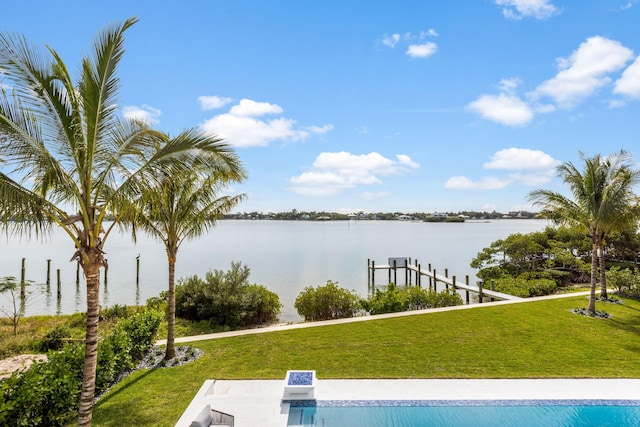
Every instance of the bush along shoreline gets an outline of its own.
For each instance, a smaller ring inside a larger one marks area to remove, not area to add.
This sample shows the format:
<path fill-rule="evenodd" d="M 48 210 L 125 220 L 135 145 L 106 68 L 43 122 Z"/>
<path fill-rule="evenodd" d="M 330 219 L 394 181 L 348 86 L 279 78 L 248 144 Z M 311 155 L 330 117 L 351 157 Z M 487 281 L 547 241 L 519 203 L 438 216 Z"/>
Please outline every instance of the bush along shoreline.
<path fill-rule="evenodd" d="M 366 300 L 359 297 L 356 292 L 339 287 L 337 282 L 328 281 L 326 285 L 315 287 L 307 287 L 296 298 L 294 305 L 299 315 L 303 317 L 305 321 L 327 320 L 351 317 L 368 314 L 372 315 L 458 305 L 463 305 L 462 297 L 452 290 L 444 290 L 440 292 L 430 289 L 425 289 L 415 286 L 399 287 L 392 283 L 389 284 L 382 289 L 376 289 Z"/>

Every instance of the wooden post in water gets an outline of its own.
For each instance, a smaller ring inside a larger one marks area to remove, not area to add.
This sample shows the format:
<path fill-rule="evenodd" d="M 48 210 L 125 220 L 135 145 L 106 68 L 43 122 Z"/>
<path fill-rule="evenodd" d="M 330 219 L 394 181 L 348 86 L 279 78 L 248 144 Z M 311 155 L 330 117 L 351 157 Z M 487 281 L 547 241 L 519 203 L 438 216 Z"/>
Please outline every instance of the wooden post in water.
<path fill-rule="evenodd" d="M 59 300 L 61 296 L 61 270 L 59 269 L 57 269 L 57 296 Z"/>
<path fill-rule="evenodd" d="M 466 291 L 466 304 L 469 305 L 470 303 L 470 293 L 468 289 Z M 465 282 L 468 287 L 469 285 L 469 277 L 467 274 L 465 277 Z"/>
<path fill-rule="evenodd" d="M 22 258 L 21 265 L 21 285 L 24 285 L 25 283 L 26 268 L 25 266 L 26 258 Z"/>
<path fill-rule="evenodd" d="M 454 293 L 456 290 L 456 277 L 454 274 L 452 277 L 452 286 Z"/>
<path fill-rule="evenodd" d="M 448 268 L 445 268 L 445 278 L 448 278 Z M 448 291 L 449 287 L 448 289 L 448 284 L 447 282 L 443 282 L 445 283 L 445 289 L 447 289 Z"/>
<path fill-rule="evenodd" d="M 430 275 L 429 277 L 429 289 L 433 288 L 432 287 L 432 279 Z M 431 263 L 428 263 L 428 272 L 431 272 L 432 270 Z"/>
<path fill-rule="evenodd" d="M 367 259 L 367 279 L 368 289 L 371 285 L 371 260 L 369 259 Z"/>
<path fill-rule="evenodd" d="M 104 283 L 106 287 L 108 284 L 108 261 L 106 258 L 104 261 Z"/>
<path fill-rule="evenodd" d="M 76 285 L 78 286 L 80 282 L 80 263 L 81 262 L 77 261 L 76 272 Z"/>
<path fill-rule="evenodd" d="M 140 254 L 138 254 L 136 258 L 136 285 L 140 284 L 139 283 L 139 277 L 140 259 Z"/>
<path fill-rule="evenodd" d="M 437 283 L 436 270 L 434 267 L 433 272 L 433 288 L 436 293 L 437 291 Z M 431 290 L 431 285 L 430 288 Z"/>
<path fill-rule="evenodd" d="M 50 285 L 50 273 L 51 263 L 51 259 L 47 259 L 47 266 L 46 281 L 46 285 Z"/>
<path fill-rule="evenodd" d="M 421 287 L 421 281 L 422 275 L 421 268 L 421 264 L 417 264 L 416 280 L 417 285 L 420 287 Z M 417 263 L 417 259 L 416 262 Z"/>

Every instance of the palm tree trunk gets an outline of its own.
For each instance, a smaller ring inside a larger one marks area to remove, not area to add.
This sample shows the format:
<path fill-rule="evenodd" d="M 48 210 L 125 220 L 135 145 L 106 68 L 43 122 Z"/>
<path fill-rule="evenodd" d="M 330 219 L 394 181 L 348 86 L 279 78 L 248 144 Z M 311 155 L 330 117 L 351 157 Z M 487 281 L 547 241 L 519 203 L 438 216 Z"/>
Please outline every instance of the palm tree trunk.
<path fill-rule="evenodd" d="M 169 360 L 175 358 L 175 269 L 176 253 L 174 251 L 168 255 L 169 277 L 168 304 L 167 323 L 167 339 L 165 360 Z"/>
<path fill-rule="evenodd" d="M 99 304 L 99 273 L 100 263 L 91 263 L 83 266 L 86 279 L 87 293 L 86 329 L 85 348 L 85 353 L 82 385 L 78 413 L 78 426 L 82 427 L 91 426 L 92 420 L 92 411 L 94 403 L 97 358 L 98 338 Z"/>
<path fill-rule="evenodd" d="M 592 242 L 591 259 L 591 275 L 590 292 L 588 310 L 588 314 L 595 316 L 596 285 L 597 283 L 597 269 L 598 261 L 597 250 L 598 246 L 596 242 Z"/>
<path fill-rule="evenodd" d="M 606 266 L 604 250 L 604 244 L 601 242 L 599 246 L 599 252 L 600 274 L 600 282 L 601 288 L 600 295 L 601 299 L 605 300 L 608 299 L 607 287 L 606 280 Z"/>

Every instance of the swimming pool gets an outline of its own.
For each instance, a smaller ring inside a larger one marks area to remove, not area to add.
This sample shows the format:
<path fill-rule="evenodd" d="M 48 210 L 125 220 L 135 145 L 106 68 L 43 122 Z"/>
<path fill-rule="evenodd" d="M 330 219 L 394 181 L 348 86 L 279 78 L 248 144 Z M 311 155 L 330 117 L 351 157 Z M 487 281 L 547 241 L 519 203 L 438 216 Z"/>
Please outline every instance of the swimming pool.
<path fill-rule="evenodd" d="M 446 426 L 482 427 L 495 426 L 515 426 L 519 427 L 548 426 L 598 426 L 625 427 L 640 426 L 640 401 L 634 400 L 470 400 L 463 401 L 377 400 L 343 401 L 319 400 L 311 401 L 291 401 L 287 426 L 292 427 L 312 426 L 327 427 L 400 427 Z"/>

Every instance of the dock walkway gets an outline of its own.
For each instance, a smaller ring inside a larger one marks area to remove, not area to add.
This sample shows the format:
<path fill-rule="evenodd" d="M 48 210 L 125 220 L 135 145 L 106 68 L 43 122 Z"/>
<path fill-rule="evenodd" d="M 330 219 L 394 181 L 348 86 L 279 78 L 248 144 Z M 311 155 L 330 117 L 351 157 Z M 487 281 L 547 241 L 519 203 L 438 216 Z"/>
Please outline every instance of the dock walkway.
<path fill-rule="evenodd" d="M 465 282 L 457 281 L 456 275 L 449 277 L 447 268 L 444 275 L 437 273 L 436 269 L 432 269 L 430 263 L 427 269 L 422 268 L 416 259 L 414 264 L 411 263 L 411 258 L 389 258 L 389 264 L 376 264 L 375 261 L 368 260 L 369 282 L 370 289 L 375 286 L 375 274 L 376 270 L 388 270 L 389 283 L 397 284 L 397 270 L 404 270 L 405 280 L 405 285 L 410 285 L 414 283 L 418 286 L 422 287 L 423 278 L 427 277 L 429 288 L 437 289 L 437 284 L 440 283 L 444 284 L 447 290 L 450 286 L 455 290 L 463 290 L 466 294 L 466 304 L 470 303 L 470 292 L 477 294 L 480 302 L 487 296 L 492 301 L 497 300 L 501 301 L 506 300 L 519 300 L 523 298 L 468 284 L 469 282 L 469 276 L 465 276 Z"/>

